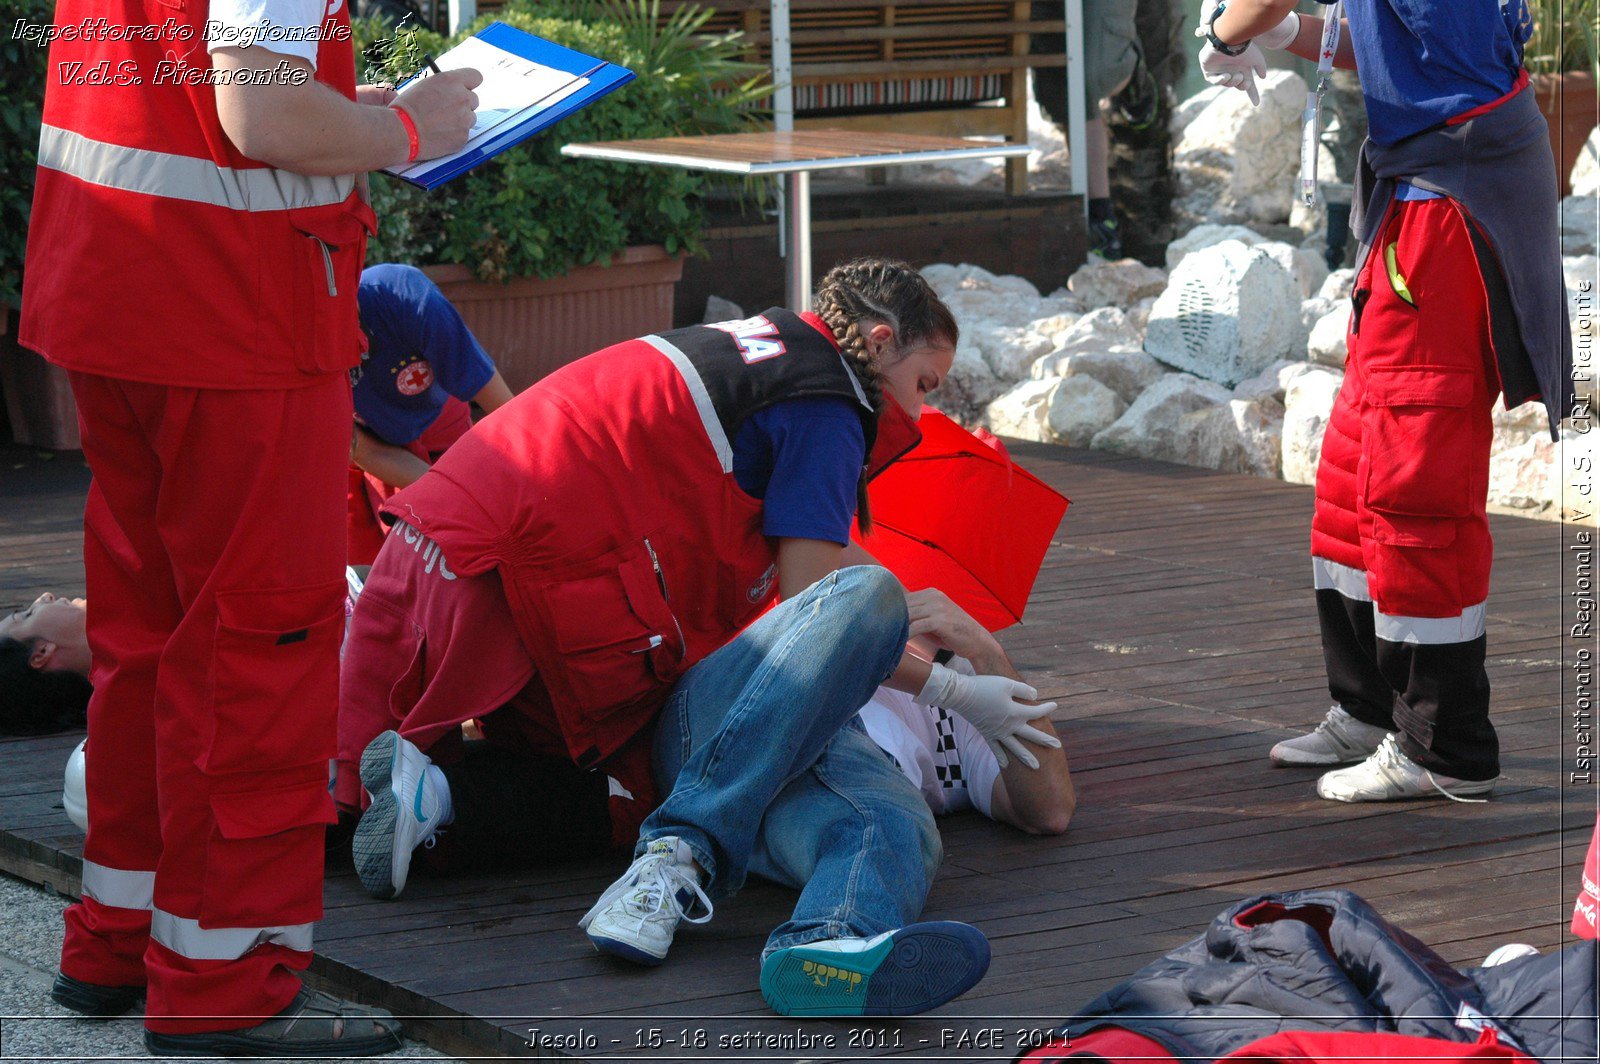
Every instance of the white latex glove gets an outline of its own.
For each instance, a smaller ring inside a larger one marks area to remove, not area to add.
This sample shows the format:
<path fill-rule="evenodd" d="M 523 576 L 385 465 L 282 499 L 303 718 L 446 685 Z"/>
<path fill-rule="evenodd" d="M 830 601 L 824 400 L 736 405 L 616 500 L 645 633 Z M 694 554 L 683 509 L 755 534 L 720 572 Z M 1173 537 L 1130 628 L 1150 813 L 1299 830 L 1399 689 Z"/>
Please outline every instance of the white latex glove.
<path fill-rule="evenodd" d="M 1259 93 L 1255 83 L 1257 77 L 1265 77 L 1267 70 L 1263 53 L 1253 40 L 1239 56 L 1228 56 L 1216 50 L 1208 41 L 1202 47 L 1199 54 L 1199 62 L 1206 81 L 1211 84 L 1239 89 L 1246 92 L 1252 104 L 1259 106 Z"/>
<path fill-rule="evenodd" d="M 1300 27 L 1300 15 L 1291 11 L 1279 24 L 1257 36 L 1253 42 L 1264 48 L 1279 50 L 1287 49 L 1298 36 Z"/>
<path fill-rule="evenodd" d="M 1037 759 L 1020 740 L 1024 739 L 1043 747 L 1060 748 L 1060 740 L 1031 726 L 1030 720 L 1049 715 L 1056 707 L 1054 702 L 1037 705 L 1024 704 L 1017 699 L 1036 699 L 1035 688 L 1002 676 L 965 676 L 935 662 L 923 690 L 914 699 L 920 706 L 937 705 L 961 716 L 982 733 L 1003 768 L 1009 764 L 1008 750 L 1031 770 L 1040 767 Z"/>

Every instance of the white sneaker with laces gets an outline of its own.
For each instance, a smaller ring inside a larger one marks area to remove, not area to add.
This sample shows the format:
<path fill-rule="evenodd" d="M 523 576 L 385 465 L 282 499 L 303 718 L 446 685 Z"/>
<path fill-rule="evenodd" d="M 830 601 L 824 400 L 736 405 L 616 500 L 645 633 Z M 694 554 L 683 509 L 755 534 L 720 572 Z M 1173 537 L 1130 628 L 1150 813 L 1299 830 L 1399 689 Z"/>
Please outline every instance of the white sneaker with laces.
<path fill-rule="evenodd" d="M 1433 773 L 1416 764 L 1400 750 L 1396 736 L 1388 735 L 1375 753 L 1360 764 L 1326 773 L 1317 782 L 1317 794 L 1326 799 L 1349 802 L 1386 801 L 1442 796 L 1456 801 L 1481 802 L 1487 799 L 1473 796 L 1490 794 L 1496 780 L 1467 781 Z"/>
<path fill-rule="evenodd" d="M 360 776 L 372 802 L 359 821 L 352 839 L 352 853 L 358 875 L 369 894 L 378 899 L 393 898 L 405 887 L 413 852 L 419 845 L 432 845 L 438 830 L 452 820 L 450 794 L 441 774 L 417 747 L 391 730 L 378 735 L 362 753 Z"/>
<path fill-rule="evenodd" d="M 1382 728 L 1359 721 L 1335 703 L 1313 731 L 1302 736 L 1280 742 L 1270 750 L 1271 761 L 1279 765 L 1336 765 L 1361 761 L 1375 752 L 1389 732 Z"/>
<path fill-rule="evenodd" d="M 623 876 L 613 883 L 579 922 L 596 950 L 648 966 L 660 965 L 668 951 L 679 922 L 704 923 L 712 917 L 713 907 L 700 885 L 700 877 L 688 845 L 676 837 L 668 836 L 652 840 Z M 698 902 L 704 913 L 689 915 Z"/>

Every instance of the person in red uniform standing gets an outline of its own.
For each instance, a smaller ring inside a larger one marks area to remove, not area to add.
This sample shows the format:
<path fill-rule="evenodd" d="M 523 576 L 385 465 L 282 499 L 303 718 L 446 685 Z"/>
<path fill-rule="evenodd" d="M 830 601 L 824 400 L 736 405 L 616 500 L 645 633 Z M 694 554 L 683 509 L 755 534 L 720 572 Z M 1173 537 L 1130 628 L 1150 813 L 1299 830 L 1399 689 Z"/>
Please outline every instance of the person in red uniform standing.
<path fill-rule="evenodd" d="M 1280 765 L 1337 766 L 1318 781 L 1318 795 L 1345 803 L 1435 797 L 1476 800 L 1492 791 L 1499 769 L 1497 736 L 1489 718 L 1485 625 L 1492 547 L 1486 512 L 1493 403 L 1502 394 L 1508 408 L 1541 399 L 1552 427 L 1572 408 L 1571 351 L 1556 221 L 1557 183 L 1547 132 L 1521 61 L 1531 22 L 1526 0 L 1347 0 L 1335 62 L 1359 70 L 1371 130 L 1361 155 L 1352 226 L 1360 237 L 1346 373 L 1321 451 L 1311 535 L 1313 575 L 1333 706 L 1313 732 L 1276 744 L 1270 755 Z M 1295 0 L 1204 0 L 1201 64 L 1209 80 L 1250 91 L 1265 67 L 1259 47 L 1286 48 L 1305 58 L 1318 58 L 1323 20 L 1294 13 Z"/>
<path fill-rule="evenodd" d="M 347 8 L 340 0 L 194 0 L 174 7 L 130 0 L 60 0 L 56 23 L 76 29 L 51 43 L 19 339 L 71 374 L 86 456 L 95 475 L 85 511 L 85 577 L 95 605 L 86 622 L 93 663 L 89 727 L 98 749 L 117 751 L 90 767 L 82 902 L 69 908 L 55 1001 L 82 1013 L 116 1014 L 147 998 L 146 1044 L 154 1053 L 366 1054 L 399 1044 L 393 1017 L 304 990 L 296 973 L 310 962 L 311 925 L 321 914 L 323 827 L 331 818 L 326 765 L 333 748 L 343 591 L 343 503 L 351 414 L 348 374 L 362 351 L 354 294 L 373 215 L 353 174 L 460 149 L 471 124 L 477 71 L 437 75 L 400 94 L 357 88 Z"/>

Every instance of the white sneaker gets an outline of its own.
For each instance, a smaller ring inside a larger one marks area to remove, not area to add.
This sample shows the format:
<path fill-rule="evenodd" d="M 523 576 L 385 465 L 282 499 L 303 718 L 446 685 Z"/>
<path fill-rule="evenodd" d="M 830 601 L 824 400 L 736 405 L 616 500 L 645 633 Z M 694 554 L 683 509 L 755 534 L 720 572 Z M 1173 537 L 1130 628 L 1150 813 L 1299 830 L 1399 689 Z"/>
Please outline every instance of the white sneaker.
<path fill-rule="evenodd" d="M 381 899 L 393 898 L 405 887 L 413 851 L 420 845 L 432 845 L 436 833 L 450 820 L 451 804 L 448 789 L 441 787 L 442 777 L 425 754 L 394 731 L 385 731 L 370 743 L 362 755 L 360 776 L 372 802 L 359 821 L 352 840 L 352 855 L 361 882 L 371 896 Z"/>
<path fill-rule="evenodd" d="M 1486 795 L 1492 791 L 1496 780 L 1466 781 L 1433 773 L 1416 764 L 1401 751 L 1395 735 L 1388 735 L 1373 755 L 1358 765 L 1325 773 L 1317 782 L 1317 794 L 1326 799 L 1348 802 L 1384 801 L 1441 796 L 1460 801 L 1486 801 L 1473 795 Z"/>
<path fill-rule="evenodd" d="M 613 883 L 579 922 L 597 951 L 649 966 L 658 965 L 665 958 L 680 920 L 703 924 L 711 918 L 713 906 L 701 887 L 690 849 L 681 839 L 669 836 L 652 840 L 623 876 Z M 689 916 L 697 901 L 704 913 Z"/>
<path fill-rule="evenodd" d="M 1495 967 L 1525 957 L 1539 955 L 1539 950 L 1534 946 L 1523 943 L 1508 943 L 1497 948 L 1487 955 L 1480 966 L 1484 968 Z"/>
<path fill-rule="evenodd" d="M 1382 728 L 1361 722 L 1336 704 L 1330 708 L 1323 721 L 1310 733 L 1277 743 L 1270 751 L 1271 760 L 1278 765 L 1334 765 L 1361 761 L 1375 752 L 1389 732 Z"/>

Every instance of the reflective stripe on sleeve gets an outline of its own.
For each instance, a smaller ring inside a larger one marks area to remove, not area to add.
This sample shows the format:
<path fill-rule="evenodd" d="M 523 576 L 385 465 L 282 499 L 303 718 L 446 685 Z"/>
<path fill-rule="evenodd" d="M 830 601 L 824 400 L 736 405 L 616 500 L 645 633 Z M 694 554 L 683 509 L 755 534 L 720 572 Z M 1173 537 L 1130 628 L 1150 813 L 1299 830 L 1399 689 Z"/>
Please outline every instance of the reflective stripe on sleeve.
<path fill-rule="evenodd" d="M 98 141 L 65 129 L 42 125 L 37 165 L 55 170 L 95 185 L 124 191 L 211 205 L 246 212 L 280 211 L 297 208 L 343 203 L 355 185 L 353 176 L 307 176 L 272 168 L 243 169 L 219 166 L 212 160 L 129 147 Z"/>
<path fill-rule="evenodd" d="M 104 906 L 133 910 L 148 910 L 152 908 L 155 873 L 151 871 L 135 871 L 112 868 L 85 859 L 82 863 L 82 885 L 83 895 Z"/>
<path fill-rule="evenodd" d="M 1371 602 L 1371 596 L 1366 572 L 1322 558 L 1312 556 L 1314 584 L 1316 590 L 1334 590 L 1346 598 L 1357 601 Z"/>
<path fill-rule="evenodd" d="M 1423 618 L 1388 615 L 1375 610 L 1375 636 L 1389 642 L 1431 645 L 1440 645 L 1467 642 L 1485 635 L 1486 602 L 1467 608 L 1458 616 L 1439 618 Z"/>
<path fill-rule="evenodd" d="M 704 428 L 715 450 L 722 472 L 727 473 L 732 471 L 733 454 L 730 442 L 719 419 L 708 391 L 696 368 L 684 352 L 658 335 L 651 335 L 641 338 L 644 342 L 655 348 L 670 360 L 679 371 L 699 413 Z"/>
<path fill-rule="evenodd" d="M 152 915 L 151 937 L 167 949 L 189 959 L 223 961 L 240 959 L 259 945 L 270 943 L 309 953 L 312 947 L 312 924 L 256 928 L 202 928 L 196 920 L 180 917 L 156 908 Z"/>

